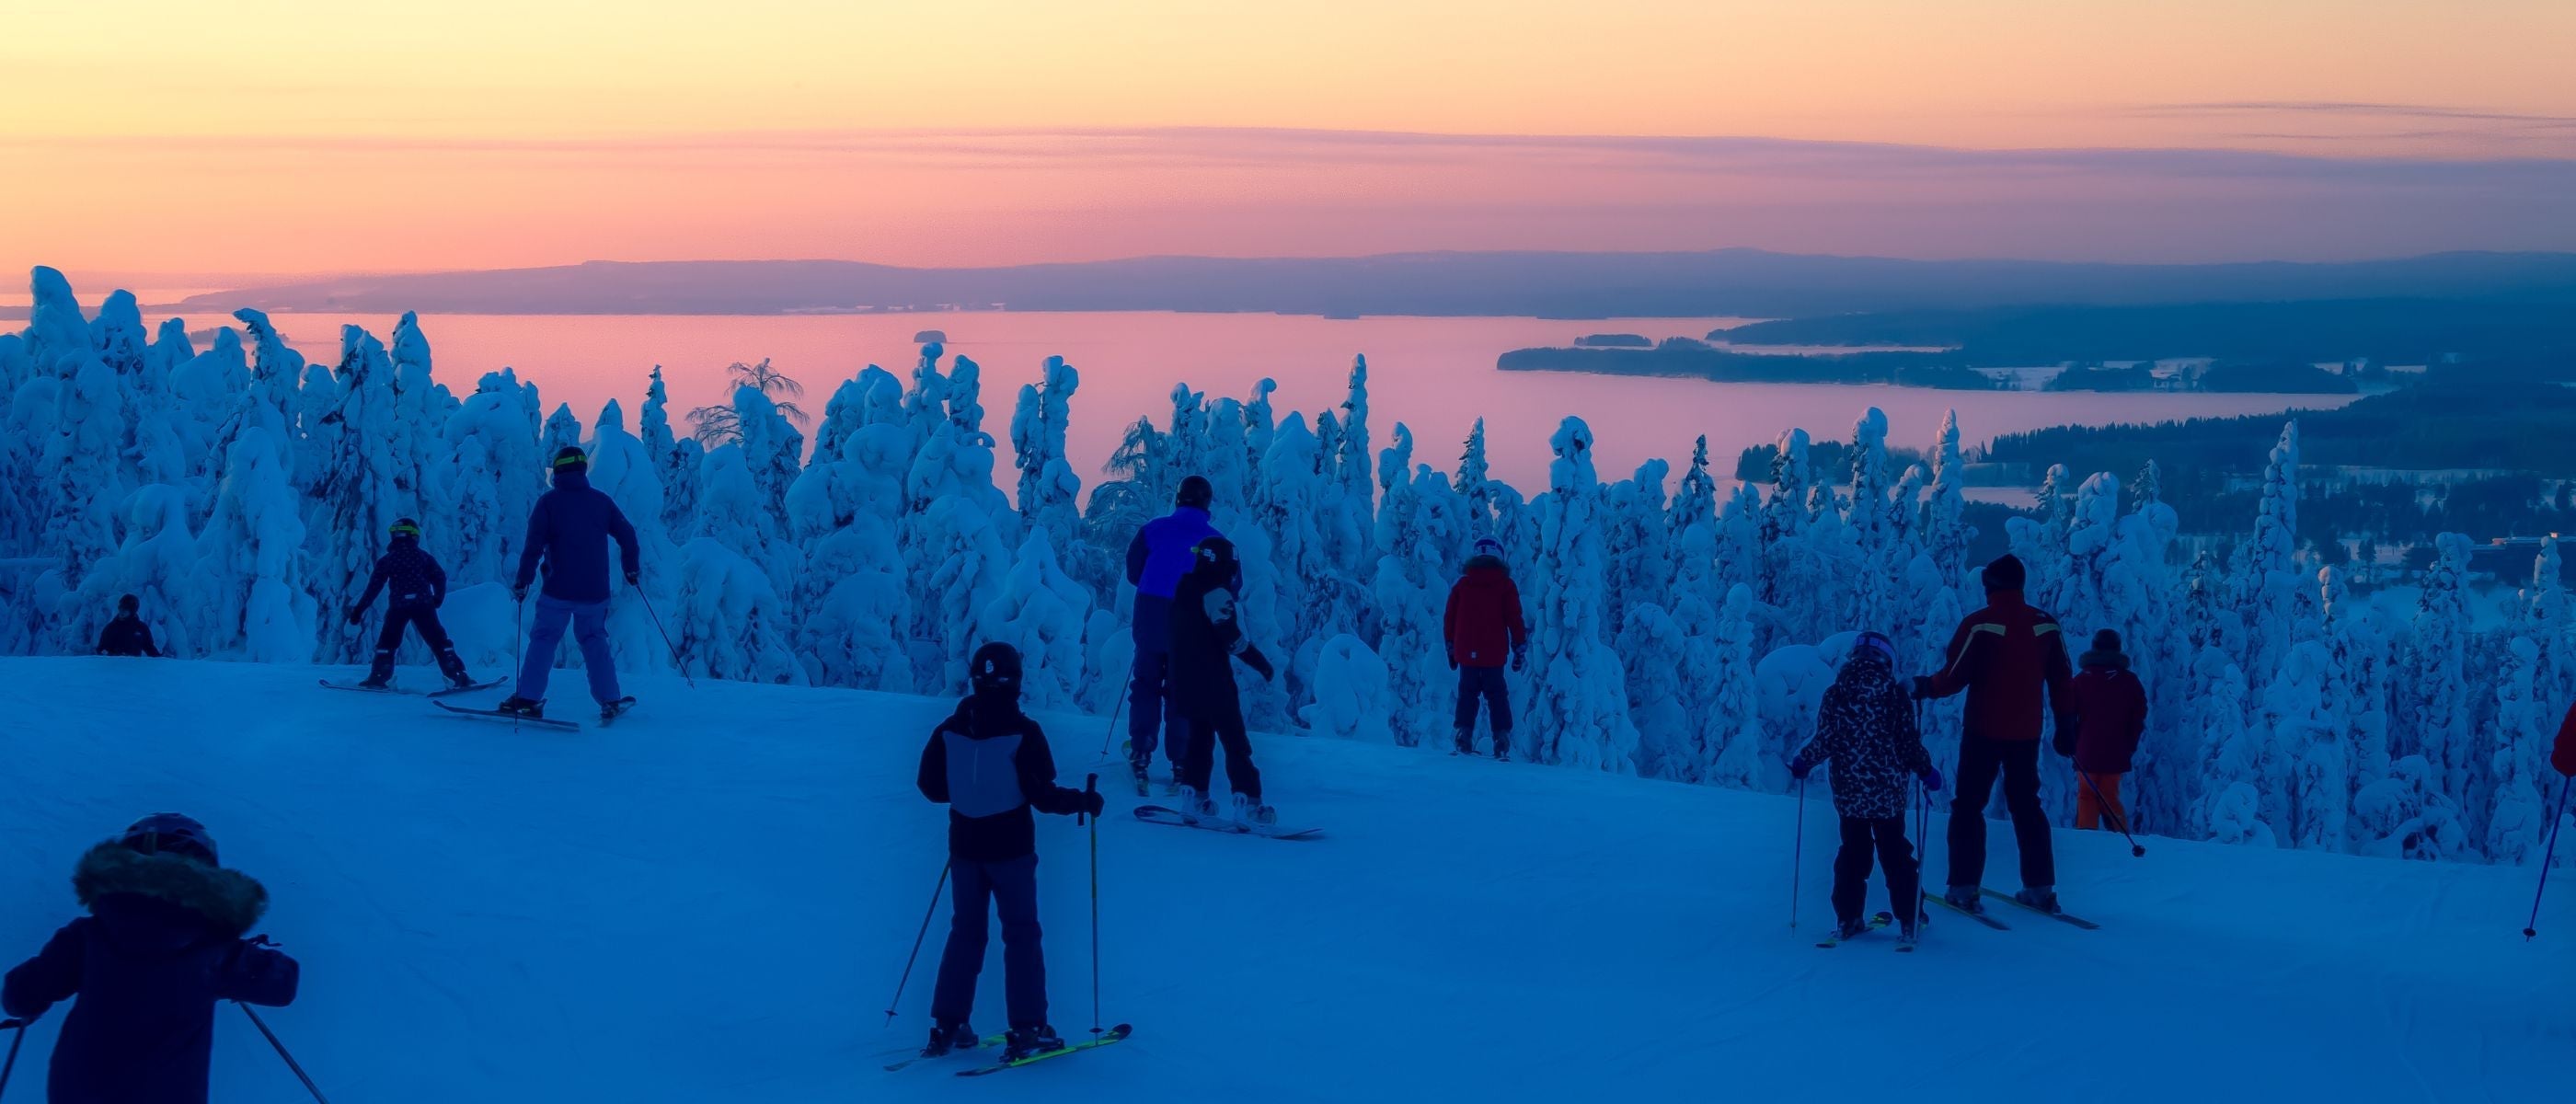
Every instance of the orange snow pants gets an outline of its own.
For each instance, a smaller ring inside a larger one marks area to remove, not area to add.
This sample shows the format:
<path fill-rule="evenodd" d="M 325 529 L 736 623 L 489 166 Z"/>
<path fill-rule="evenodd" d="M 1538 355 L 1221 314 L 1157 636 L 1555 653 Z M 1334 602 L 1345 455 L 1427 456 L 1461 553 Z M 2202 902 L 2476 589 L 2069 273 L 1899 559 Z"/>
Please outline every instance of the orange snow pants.
<path fill-rule="evenodd" d="M 2107 801 L 2113 828 L 2125 827 L 2128 818 L 2121 800 L 2120 787 L 2122 775 L 2114 773 L 2087 773 L 2092 785 L 2083 785 L 2080 780 L 2077 802 L 2076 825 L 2079 829 L 2090 830 L 2098 828 L 2104 809 L 2102 802 Z M 2096 791 L 2097 786 L 2101 797 L 2097 800 Z"/>

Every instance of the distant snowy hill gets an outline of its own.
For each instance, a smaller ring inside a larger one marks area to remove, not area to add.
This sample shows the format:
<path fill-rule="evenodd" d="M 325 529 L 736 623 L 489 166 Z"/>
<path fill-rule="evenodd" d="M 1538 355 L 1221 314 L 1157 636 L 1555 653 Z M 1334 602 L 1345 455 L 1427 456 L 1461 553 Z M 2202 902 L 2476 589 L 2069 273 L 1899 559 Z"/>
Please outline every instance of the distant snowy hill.
<path fill-rule="evenodd" d="M 325 692 L 303 665 L 69 658 L 0 659 L 0 755 L 16 784 L 0 807 L 0 951 L 15 962 L 75 912 L 67 877 L 78 851 L 142 813 L 175 808 L 205 819 L 230 862 L 264 880 L 275 899 L 265 930 L 304 962 L 303 997 L 268 1018 L 333 1100 L 382 1104 L 479 1101 L 1519 1100 L 2347 1101 L 2563 1098 L 2576 1041 L 2576 897 L 2555 901 L 2534 944 L 2519 938 L 2532 870 L 2392 861 L 2158 840 L 2137 860 L 2115 836 L 2060 835 L 2065 901 L 2104 926 L 2092 933 L 2006 910 L 2004 934 L 1938 914 L 1923 952 L 1899 957 L 1882 938 L 1819 951 L 1833 814 L 1822 799 L 1806 804 L 1799 931 L 1788 926 L 1795 799 L 1323 739 L 1258 737 L 1271 792 L 1288 819 L 1328 827 L 1330 839 L 1288 844 L 1137 824 L 1119 796 L 1099 834 L 1103 1017 L 1139 1027 L 1124 1045 L 973 1083 L 934 1068 L 879 1069 L 919 1040 L 945 904 L 893 1027 L 881 1015 L 941 866 L 944 814 L 912 791 L 918 751 L 944 700 L 637 676 L 643 709 L 614 729 L 565 735 L 434 716 L 421 699 Z M 1052 816 L 1039 829 L 1054 1022 L 1073 1036 L 1090 1026 L 1088 837 Z M 302 1092 L 249 1025 L 228 1009 L 217 1024 L 215 1099 L 289 1102 Z M 1067 780 L 1079 785 L 1106 727 L 1099 717 L 1045 713 Z M 32 1100 L 60 1014 L 33 1029 L 17 1077 Z M 999 947 L 985 973 L 977 1025 L 999 1028 Z"/>

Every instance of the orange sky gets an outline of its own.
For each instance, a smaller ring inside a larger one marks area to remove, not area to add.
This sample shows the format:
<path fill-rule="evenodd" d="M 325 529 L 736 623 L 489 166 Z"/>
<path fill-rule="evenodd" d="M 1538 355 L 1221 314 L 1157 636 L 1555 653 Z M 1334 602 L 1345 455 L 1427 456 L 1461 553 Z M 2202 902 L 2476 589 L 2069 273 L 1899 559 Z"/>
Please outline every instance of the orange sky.
<path fill-rule="evenodd" d="M 2576 5 L 2559 0 L 2165 2 L 1848 0 L 1756 5 L 1620 2 L 983 3 L 583 2 L 462 0 L 405 5 L 275 0 L 56 3 L 14 4 L 0 60 L 0 265 L 47 263 L 95 273 L 317 272 L 523 265 L 607 258 L 830 256 L 917 264 L 1000 263 L 1148 253 L 1348 253 L 1417 248 L 1765 246 L 1911 255 L 2047 251 L 2047 226 L 1943 233 L 1941 209 L 2039 185 L 2005 161 L 1817 165 L 1567 141 L 1521 146 L 1353 135 L 1740 136 L 1998 150 L 2195 148 L 2454 163 L 2576 159 Z M 2201 167 L 2161 163 L 2141 169 L 2086 165 L 2070 204 L 2119 190 L 2150 206 L 2243 199 Z M 2095 214 L 2068 221 L 2067 252 L 2154 255 Z M 2462 208 L 2494 179 L 2466 170 L 2386 189 L 2440 190 Z M 2428 242 L 2497 247 L 2501 230 L 2434 218 Z M 2302 205 L 2341 202 L 2333 174 L 2301 174 Z M 2333 255 L 2332 226 L 2278 249 Z M 2346 254 L 2412 247 L 2412 239 L 2355 236 Z M 2036 190 L 2016 201 L 2025 215 L 2061 201 Z"/>

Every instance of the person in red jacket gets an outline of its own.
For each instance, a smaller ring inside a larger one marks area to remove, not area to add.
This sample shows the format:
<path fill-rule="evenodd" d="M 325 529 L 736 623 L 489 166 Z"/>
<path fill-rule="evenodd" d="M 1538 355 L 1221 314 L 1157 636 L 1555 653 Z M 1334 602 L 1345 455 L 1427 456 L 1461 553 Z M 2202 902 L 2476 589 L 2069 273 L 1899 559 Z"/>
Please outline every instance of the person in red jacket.
<path fill-rule="evenodd" d="M 1516 673 L 1525 665 L 1528 634 L 1520 596 L 1500 555 L 1502 546 L 1490 536 L 1476 540 L 1475 552 L 1449 594 L 1444 617 L 1444 638 L 1449 666 L 1460 674 L 1455 719 L 1457 752 L 1473 755 L 1473 739 L 1480 701 L 1488 708 L 1495 758 L 1507 761 L 1513 720 L 1503 670 L 1506 664 Z"/>
<path fill-rule="evenodd" d="M 2572 706 L 2556 737 L 2551 760 L 2552 766 L 2563 775 L 2576 779 L 2576 706 Z"/>
<path fill-rule="evenodd" d="M 1914 679 L 1914 696 L 1934 699 L 1967 692 L 1953 806 L 1947 833 L 1950 868 L 1944 901 L 1966 912 L 1982 912 L 1980 897 L 1986 853 L 1985 807 L 1999 774 L 2018 845 L 2023 886 L 2014 898 L 2041 911 L 2057 912 L 2050 826 L 2040 799 L 2039 755 L 2045 708 L 2054 709 L 2060 732 L 2074 728 L 2072 674 L 2058 621 L 2024 601 L 2025 566 L 2009 553 L 1989 563 L 1981 572 L 1988 605 L 1963 619 L 1947 649 L 1945 666 L 1939 673 Z"/>
<path fill-rule="evenodd" d="M 2097 829 L 2106 812 L 2113 830 L 2127 829 L 2126 812 L 2120 794 L 2121 776 L 2128 772 L 2146 723 L 2147 701 L 2142 684 L 2132 671 L 2118 632 L 2105 628 L 2094 635 L 2092 649 L 2080 656 L 2080 671 L 2071 682 L 2078 724 L 2071 729 L 2062 727 L 2057 732 L 2057 751 L 2072 757 L 2080 774 L 2076 826 L 2085 830 Z"/>

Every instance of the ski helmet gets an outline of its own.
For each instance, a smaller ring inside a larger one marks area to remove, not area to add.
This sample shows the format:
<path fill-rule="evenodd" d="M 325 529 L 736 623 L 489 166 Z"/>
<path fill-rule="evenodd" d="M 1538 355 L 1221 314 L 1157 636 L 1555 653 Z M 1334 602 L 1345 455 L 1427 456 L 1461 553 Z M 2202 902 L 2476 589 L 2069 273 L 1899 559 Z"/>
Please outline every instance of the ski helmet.
<path fill-rule="evenodd" d="M 136 612 L 139 608 L 139 597 L 132 594 L 127 594 L 120 597 L 117 608 L 122 612 Z"/>
<path fill-rule="evenodd" d="M 579 446 L 568 445 L 558 450 L 552 461 L 552 468 L 557 472 L 571 471 L 576 473 L 587 472 L 587 455 Z"/>
<path fill-rule="evenodd" d="M 973 654 L 970 666 L 970 683 L 974 692 L 979 694 L 1017 693 L 1022 677 L 1022 659 L 1020 653 L 1008 643 L 994 642 L 983 645 Z"/>
<path fill-rule="evenodd" d="M 201 823 L 185 815 L 173 813 L 157 813 L 142 818 L 126 829 L 118 841 L 124 846 L 144 854 L 178 854 L 197 859 L 211 865 L 218 862 L 215 841 Z"/>
<path fill-rule="evenodd" d="M 1237 567 L 1236 550 L 1232 542 L 1221 536 L 1210 536 L 1200 541 L 1194 548 L 1194 570 L 1221 574 L 1230 576 Z"/>
<path fill-rule="evenodd" d="M 398 519 L 393 523 L 389 530 L 390 536 L 408 536 L 416 538 L 422 534 L 418 522 L 413 519 L 407 517 Z"/>
<path fill-rule="evenodd" d="M 1897 654 L 1893 641 L 1883 634 L 1873 631 L 1863 631 L 1856 637 L 1849 654 L 1852 658 L 1871 653 L 1879 655 L 1893 671 L 1897 658 Z"/>
<path fill-rule="evenodd" d="M 1191 475 L 1181 481 L 1174 500 L 1177 506 L 1205 510 L 1211 505 L 1213 497 L 1212 485 L 1203 476 Z"/>

